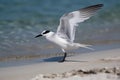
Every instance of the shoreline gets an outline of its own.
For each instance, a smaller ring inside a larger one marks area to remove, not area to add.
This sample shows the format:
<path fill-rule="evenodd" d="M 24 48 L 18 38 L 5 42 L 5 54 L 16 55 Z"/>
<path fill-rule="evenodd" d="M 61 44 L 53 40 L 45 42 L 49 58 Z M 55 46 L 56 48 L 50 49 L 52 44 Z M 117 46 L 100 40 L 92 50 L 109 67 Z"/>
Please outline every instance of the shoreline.
<path fill-rule="evenodd" d="M 35 54 L 29 54 L 21 55 L 19 54 L 13 55 L 10 53 L 8 53 L 12 55 L 11 56 L 6 56 L 0 57 L 0 62 L 7 62 L 12 61 L 10 62 L 14 61 L 12 62 L 16 61 L 20 61 L 21 60 L 22 61 L 27 60 L 31 60 L 31 61 L 35 59 L 42 59 L 40 60 L 49 58 L 54 57 L 58 57 L 63 55 L 60 49 L 59 53 L 58 51 L 52 51 L 51 53 L 51 51 L 49 52 L 49 49 L 48 50 L 49 53 L 43 53 Z M 96 45 L 92 46 L 92 48 L 96 49 L 93 51 L 86 49 L 82 48 L 81 50 L 81 48 L 74 51 L 74 49 L 72 53 L 72 51 L 68 52 L 69 53 L 68 56 L 76 55 L 89 53 L 93 52 L 106 51 L 107 50 L 120 48 L 120 44 L 111 44 L 107 45 L 98 45 L 100 46 Z M 57 50 L 59 50 L 58 48 Z"/>
<path fill-rule="evenodd" d="M 105 68 L 109 68 L 120 67 L 120 48 L 116 49 L 114 49 L 102 51 L 93 52 L 84 54 L 80 54 L 73 56 L 67 57 L 66 62 L 62 63 L 54 62 L 42 62 L 34 63 L 26 65 L 17 66 L 5 67 L 0 68 L 0 80 L 10 80 L 8 79 L 15 80 L 30 80 L 36 77 L 37 75 L 42 74 L 61 74 L 65 72 L 68 72 L 74 70 L 81 70 L 79 69 L 85 70 L 100 69 Z"/>
<path fill-rule="evenodd" d="M 58 61 L 53 59 L 57 58 L 61 58 L 63 55 L 61 51 L 61 49 L 59 52 L 57 51 L 54 52 L 54 51 L 48 54 L 47 52 L 47 54 L 45 53 L 34 54 L 22 55 L 17 54 L 15 55 L 3 57 L 0 57 L 0 67 L 7 67 L 14 66 L 15 65 L 16 67 L 17 63 L 22 65 L 23 62 L 27 64 L 35 63 L 39 61 L 40 62 L 53 62 Z M 104 51 L 114 49 L 118 49 L 120 46 L 119 44 L 116 44 L 112 45 L 114 44 L 111 44 L 107 45 L 98 45 L 100 46 L 96 45 L 95 47 L 95 45 L 91 47 L 95 49 L 94 51 L 93 51 L 86 49 L 83 48 L 82 50 L 81 48 L 74 51 L 75 50 L 68 52 L 68 56 L 73 56 L 82 54 L 91 53 L 102 51 Z M 6 65 L 8 63 L 10 63 L 10 65 Z M 58 48 L 57 50 L 59 50 Z M 19 64 L 18 66 L 20 66 Z M 4 64 L 5 63 L 5 66 Z"/>

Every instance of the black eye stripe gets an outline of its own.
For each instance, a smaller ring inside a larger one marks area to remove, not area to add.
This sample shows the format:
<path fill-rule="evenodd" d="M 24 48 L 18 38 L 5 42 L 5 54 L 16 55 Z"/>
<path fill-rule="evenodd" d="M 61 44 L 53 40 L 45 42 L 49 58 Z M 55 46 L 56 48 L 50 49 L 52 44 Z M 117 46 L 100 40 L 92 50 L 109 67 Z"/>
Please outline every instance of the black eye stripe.
<path fill-rule="evenodd" d="M 50 33 L 49 32 L 51 31 L 47 30 L 42 34 Z"/>

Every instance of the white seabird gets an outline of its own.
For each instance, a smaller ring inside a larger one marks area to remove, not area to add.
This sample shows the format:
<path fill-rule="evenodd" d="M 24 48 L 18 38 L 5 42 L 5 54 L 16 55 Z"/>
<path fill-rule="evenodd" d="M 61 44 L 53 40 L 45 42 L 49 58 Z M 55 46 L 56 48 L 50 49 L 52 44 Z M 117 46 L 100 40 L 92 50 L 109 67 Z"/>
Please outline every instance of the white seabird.
<path fill-rule="evenodd" d="M 62 51 L 64 52 L 64 56 L 62 60 L 58 61 L 60 62 L 64 62 L 67 55 L 66 50 L 71 49 L 76 49 L 81 47 L 91 49 L 93 48 L 87 47 L 91 45 L 87 45 L 78 43 L 74 43 L 75 35 L 76 28 L 78 25 L 78 23 L 82 22 L 88 19 L 98 10 L 104 5 L 102 4 L 96 4 L 98 5 L 94 5 L 83 8 L 76 11 L 71 12 L 63 15 L 60 19 L 60 23 L 56 32 L 53 32 L 49 30 L 44 30 L 43 32 L 36 36 L 34 37 L 36 38 L 40 36 L 45 36 L 46 39 L 56 44 L 61 47 Z"/>

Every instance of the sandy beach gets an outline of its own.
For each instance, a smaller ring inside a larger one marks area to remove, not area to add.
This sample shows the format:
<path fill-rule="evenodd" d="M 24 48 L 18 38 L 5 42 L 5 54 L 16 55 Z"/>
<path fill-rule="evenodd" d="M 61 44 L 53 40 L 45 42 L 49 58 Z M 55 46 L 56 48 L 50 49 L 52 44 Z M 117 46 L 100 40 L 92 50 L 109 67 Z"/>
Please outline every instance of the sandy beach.
<path fill-rule="evenodd" d="M 0 0 L 0 80 L 120 80 L 120 0 L 91 0 L 93 1 L 87 0 Z M 65 62 L 61 63 L 57 62 L 64 56 L 65 51 L 67 55 Z M 72 48 L 76 48 L 80 45 L 80 49 L 66 50 L 69 46 Z M 86 46 L 84 46 L 75 43 L 86 44 L 87 48 L 82 48 Z M 87 49 L 89 47 L 95 50 Z"/>
<path fill-rule="evenodd" d="M 67 57 L 66 62 L 62 63 L 54 62 L 43 62 L 26 65 L 17 66 L 5 67 L 1 67 L 0 70 L 0 80 L 120 80 L 120 49 L 118 48 L 119 49 L 114 49 L 102 51 L 93 52 L 89 53 L 82 54 L 78 54 L 74 56 Z M 100 77 L 102 78 L 99 78 Z"/>

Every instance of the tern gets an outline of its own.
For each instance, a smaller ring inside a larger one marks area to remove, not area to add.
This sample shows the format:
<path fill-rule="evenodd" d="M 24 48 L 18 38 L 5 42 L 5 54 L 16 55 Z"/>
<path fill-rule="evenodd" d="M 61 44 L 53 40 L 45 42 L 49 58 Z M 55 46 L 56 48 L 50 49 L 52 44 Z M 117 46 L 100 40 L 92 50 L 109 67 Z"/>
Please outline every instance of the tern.
<path fill-rule="evenodd" d="M 77 27 L 79 23 L 83 22 L 88 19 L 92 16 L 94 16 L 92 15 L 104 5 L 102 4 L 98 4 L 90 6 L 74 11 L 66 14 L 64 14 L 60 19 L 60 21 L 57 31 L 55 32 L 49 30 L 45 30 L 41 33 L 34 37 L 36 38 L 42 36 L 43 36 L 48 40 L 56 44 L 60 47 L 61 47 L 62 51 L 64 52 L 64 56 L 63 57 L 59 62 L 64 62 L 67 55 L 67 54 L 66 50 L 77 49 L 81 47 L 89 49 L 93 49 L 89 47 L 92 45 L 81 44 L 79 43 L 74 43 L 75 35 L 76 27 Z"/>

